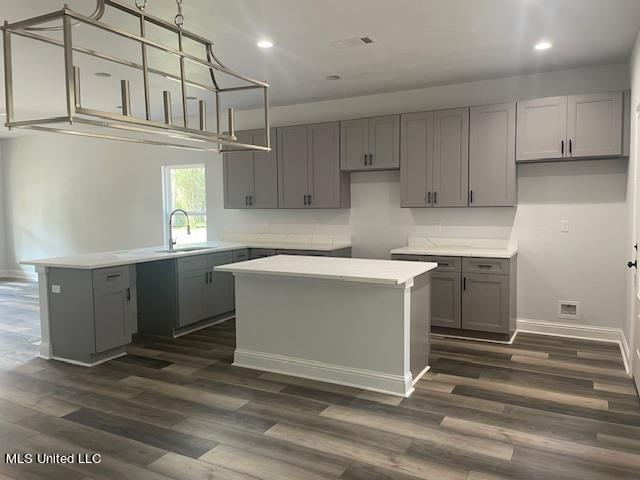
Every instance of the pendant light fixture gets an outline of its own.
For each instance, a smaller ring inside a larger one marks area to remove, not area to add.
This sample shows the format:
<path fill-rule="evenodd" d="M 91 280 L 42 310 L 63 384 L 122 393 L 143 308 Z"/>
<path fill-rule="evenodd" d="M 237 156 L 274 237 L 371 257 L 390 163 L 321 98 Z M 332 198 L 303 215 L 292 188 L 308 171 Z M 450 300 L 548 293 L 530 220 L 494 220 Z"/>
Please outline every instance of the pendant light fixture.
<path fill-rule="evenodd" d="M 5 22 L 3 27 L 6 116 L 5 126 L 11 129 L 29 129 L 111 140 L 116 140 L 202 151 L 270 151 L 269 118 L 269 84 L 234 71 L 227 67 L 216 57 L 212 41 L 184 29 L 183 0 L 176 0 L 178 12 L 172 23 L 149 15 L 145 12 L 148 0 L 136 0 L 131 7 L 120 0 L 97 0 L 96 10 L 89 16 L 79 14 L 65 5 L 61 10 L 12 23 Z M 13 36 L 25 37 L 43 43 L 63 48 L 64 86 L 66 97 L 66 110 L 55 116 L 21 120 L 15 117 L 12 41 Z M 122 111 L 117 113 L 86 107 L 82 104 L 80 69 L 74 62 L 75 55 L 87 55 L 115 65 L 136 69 L 142 73 L 144 116 L 136 117 L 133 113 L 131 88 L 128 80 L 114 78 L 114 85 L 120 84 Z M 261 90 L 261 107 L 264 111 L 265 145 L 240 142 L 235 134 L 235 110 L 231 108 L 223 115 L 221 101 L 225 93 L 246 94 Z M 79 25 L 116 35 L 131 43 L 132 51 L 139 52 L 139 61 L 134 61 L 81 45 L 74 41 L 74 28 Z M 215 105 L 215 129 L 207 130 L 205 101 L 198 98 L 198 128 L 191 128 L 188 121 L 187 100 L 187 87 L 199 89 L 212 94 Z M 175 122 L 172 113 L 171 92 L 167 90 L 154 91 L 149 75 L 155 75 L 180 83 L 180 118 Z M 149 65 L 149 53 L 152 49 L 173 57 L 179 61 L 179 75 Z M 108 8 L 135 18 L 136 31 L 130 31 L 101 21 Z M 178 49 L 153 40 L 145 32 L 149 26 L 176 37 Z M 186 78 L 186 64 L 192 64 L 208 70 L 207 81 Z M 160 120 L 155 119 L 151 107 L 152 99 L 162 99 L 163 113 Z M 185 49 L 185 41 L 197 46 L 201 54 L 196 55 Z M 62 40 L 46 33 L 62 31 Z M 226 117 L 224 130 L 222 117 Z"/>

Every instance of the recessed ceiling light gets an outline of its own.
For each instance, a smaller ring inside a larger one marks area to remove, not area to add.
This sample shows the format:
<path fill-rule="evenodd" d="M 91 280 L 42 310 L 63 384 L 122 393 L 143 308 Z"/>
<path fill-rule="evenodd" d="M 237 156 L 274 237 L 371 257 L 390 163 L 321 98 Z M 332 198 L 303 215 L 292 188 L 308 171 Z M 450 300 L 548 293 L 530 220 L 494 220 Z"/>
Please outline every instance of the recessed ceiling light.
<path fill-rule="evenodd" d="M 541 51 L 550 49 L 552 46 L 552 44 L 548 41 L 539 41 L 534 47 L 535 50 Z"/>
<path fill-rule="evenodd" d="M 257 45 L 259 48 L 268 49 L 273 47 L 273 43 L 271 41 L 267 40 L 262 40 L 258 42 Z"/>
<path fill-rule="evenodd" d="M 94 73 L 95 76 L 103 78 L 110 78 L 112 75 L 110 73 L 104 72 L 98 72 Z"/>
<path fill-rule="evenodd" d="M 336 74 L 332 74 L 325 77 L 328 80 L 333 80 L 331 81 L 340 80 L 341 78 L 341 76 Z"/>

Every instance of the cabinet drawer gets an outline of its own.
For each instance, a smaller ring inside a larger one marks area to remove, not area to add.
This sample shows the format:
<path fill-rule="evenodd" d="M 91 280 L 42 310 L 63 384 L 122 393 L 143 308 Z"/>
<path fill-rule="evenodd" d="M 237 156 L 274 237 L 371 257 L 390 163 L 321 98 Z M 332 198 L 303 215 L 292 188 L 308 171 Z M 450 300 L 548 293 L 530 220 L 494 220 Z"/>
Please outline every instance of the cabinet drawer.
<path fill-rule="evenodd" d="M 300 255 L 307 256 L 326 257 L 330 257 L 332 252 L 328 251 L 306 250 L 301 250 L 298 254 Z"/>
<path fill-rule="evenodd" d="M 488 258 L 464 258 L 462 266 L 465 273 L 480 273 L 501 274 L 508 275 L 510 272 L 510 259 Z"/>
<path fill-rule="evenodd" d="M 437 263 L 438 267 L 433 271 L 440 272 L 461 272 L 461 266 L 462 262 L 460 257 L 452 257 L 430 256 L 426 256 L 424 261 L 430 262 Z"/>
<path fill-rule="evenodd" d="M 232 252 L 232 258 L 234 263 L 249 260 L 250 257 L 249 252 L 246 248 L 245 250 L 237 250 Z"/>
<path fill-rule="evenodd" d="M 274 249 L 270 249 L 252 248 L 250 251 L 250 258 L 253 259 L 262 258 L 266 257 L 273 256 L 277 253 Z"/>
<path fill-rule="evenodd" d="M 223 252 L 219 253 L 211 254 L 207 255 L 207 267 L 216 267 L 214 266 L 229 264 L 233 262 L 233 256 L 232 252 Z"/>
<path fill-rule="evenodd" d="M 205 269 L 208 267 L 207 260 L 207 255 L 195 255 L 178 259 L 177 262 L 178 272 L 180 273 L 203 269 Z"/>
<path fill-rule="evenodd" d="M 277 255 L 304 255 L 304 253 L 298 250 L 282 249 L 278 249 L 276 252 Z"/>
<path fill-rule="evenodd" d="M 104 287 L 125 288 L 129 288 L 129 266 L 119 266 L 96 270 L 93 271 L 93 288 L 96 289 Z"/>
<path fill-rule="evenodd" d="M 392 254 L 391 258 L 392 260 L 411 261 L 425 261 L 426 257 L 421 255 L 398 254 Z"/>

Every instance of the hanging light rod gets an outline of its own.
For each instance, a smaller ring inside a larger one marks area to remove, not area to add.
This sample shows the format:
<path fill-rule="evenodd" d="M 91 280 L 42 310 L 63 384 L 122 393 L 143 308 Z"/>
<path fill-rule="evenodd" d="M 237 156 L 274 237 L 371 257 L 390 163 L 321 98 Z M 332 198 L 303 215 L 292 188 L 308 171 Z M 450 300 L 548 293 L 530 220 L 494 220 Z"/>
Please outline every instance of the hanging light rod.
<path fill-rule="evenodd" d="M 178 11 L 173 24 L 145 14 L 146 0 L 136 0 L 134 9 L 118 0 L 98 0 L 95 11 L 88 17 L 71 10 L 66 6 L 61 10 L 13 23 L 5 22 L 3 28 L 6 113 L 6 127 L 42 130 L 98 138 L 205 151 L 236 151 L 241 150 L 270 151 L 269 84 L 229 69 L 214 55 L 213 42 L 182 28 L 185 20 L 182 10 L 182 0 L 176 0 Z M 13 65 L 11 39 L 14 34 L 63 48 L 67 113 L 63 115 L 25 120 L 16 119 L 14 114 Z M 76 51 L 117 64 L 143 71 L 145 118 L 134 117 L 131 109 L 132 95 L 126 79 L 114 79 L 120 86 L 123 103 L 123 113 L 115 113 L 82 107 L 81 99 L 80 70 L 73 62 Z M 230 108 L 226 132 L 222 132 L 221 115 L 221 101 L 224 93 L 261 89 L 263 94 L 265 145 L 241 143 L 235 135 L 235 112 Z M 142 62 L 135 62 L 74 44 L 73 27 L 80 24 L 113 33 L 139 45 Z M 150 72 L 181 83 L 182 126 L 175 124 L 166 114 L 171 112 L 171 103 L 165 100 L 165 122 L 152 121 L 150 111 L 150 97 L 162 97 L 162 91 L 150 92 L 149 77 Z M 216 130 L 206 131 L 206 103 L 199 103 L 199 129 L 188 127 L 187 97 L 186 90 L 187 85 L 215 92 Z M 147 66 L 147 48 L 159 50 L 177 57 L 180 63 L 180 74 L 176 75 Z M 102 18 L 107 8 L 113 8 L 138 18 L 140 27 L 139 32 L 133 32 L 102 22 Z M 147 22 L 178 36 L 178 49 L 149 39 L 144 33 Z M 209 69 L 211 84 L 189 80 L 185 75 L 185 62 L 193 63 Z M 186 38 L 200 44 L 203 48 L 201 57 L 184 51 L 182 41 Z M 63 31 L 62 41 L 41 35 L 38 31 Z M 234 78 L 235 82 L 227 87 L 223 86 L 220 76 Z M 57 21 L 58 25 L 46 25 Z"/>

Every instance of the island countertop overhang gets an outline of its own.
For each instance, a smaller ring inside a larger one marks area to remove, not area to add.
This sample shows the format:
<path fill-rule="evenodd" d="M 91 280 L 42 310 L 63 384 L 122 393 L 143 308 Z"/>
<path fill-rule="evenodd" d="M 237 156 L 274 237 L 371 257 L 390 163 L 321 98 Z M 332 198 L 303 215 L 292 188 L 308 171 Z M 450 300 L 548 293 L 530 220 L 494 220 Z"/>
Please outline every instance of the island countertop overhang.
<path fill-rule="evenodd" d="M 415 278 L 437 268 L 437 264 L 432 262 L 397 261 L 393 260 L 346 258 L 299 256 L 279 255 L 272 257 L 263 258 L 214 267 L 216 271 L 232 273 L 236 275 L 249 275 L 282 276 L 333 280 L 355 282 L 394 285 L 402 285 L 410 283 Z"/>

